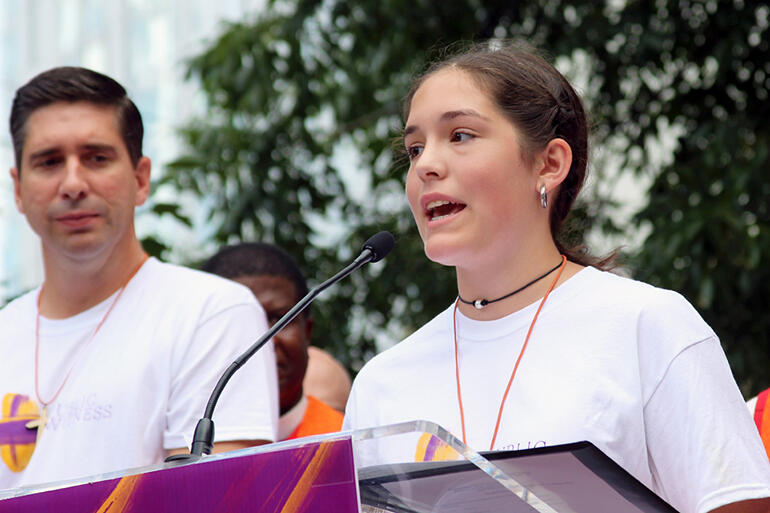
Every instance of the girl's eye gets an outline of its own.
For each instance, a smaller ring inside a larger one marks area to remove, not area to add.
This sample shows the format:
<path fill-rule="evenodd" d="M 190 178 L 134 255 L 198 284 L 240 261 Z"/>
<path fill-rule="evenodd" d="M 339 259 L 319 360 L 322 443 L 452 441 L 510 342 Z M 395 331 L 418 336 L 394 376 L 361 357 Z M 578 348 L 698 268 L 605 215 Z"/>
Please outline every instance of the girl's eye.
<path fill-rule="evenodd" d="M 469 140 L 474 137 L 473 135 L 468 133 L 464 132 L 457 131 L 452 133 L 451 140 L 454 142 L 464 142 Z"/>
<path fill-rule="evenodd" d="M 413 145 L 408 147 L 407 147 L 406 151 L 410 160 L 412 160 L 419 156 L 422 152 L 424 148 L 420 145 Z"/>

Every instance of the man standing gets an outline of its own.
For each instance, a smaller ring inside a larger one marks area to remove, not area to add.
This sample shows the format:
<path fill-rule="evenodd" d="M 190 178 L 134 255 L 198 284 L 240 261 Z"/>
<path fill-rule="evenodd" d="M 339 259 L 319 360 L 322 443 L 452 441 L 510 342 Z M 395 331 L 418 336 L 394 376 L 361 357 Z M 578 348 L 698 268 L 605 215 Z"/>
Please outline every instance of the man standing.
<path fill-rule="evenodd" d="M 277 362 L 280 399 L 279 440 L 284 440 L 319 434 L 340 431 L 343 415 L 318 399 L 303 392 L 303 381 L 308 363 L 308 348 L 310 343 L 313 321 L 307 309 L 273 337 Z M 263 243 L 246 243 L 222 249 L 202 266 L 202 270 L 225 277 L 246 285 L 264 307 L 271 326 L 287 313 L 292 307 L 308 293 L 305 277 L 289 254 L 276 246 Z"/>
<path fill-rule="evenodd" d="M 107 76 L 82 68 L 62 67 L 43 72 L 17 91 L 9 120 L 17 165 L 11 170 L 17 207 L 41 239 L 45 278 L 41 286 L 0 309 L 0 392 L 3 418 L 0 424 L 0 489 L 68 479 L 156 463 L 171 453 L 185 452 L 209 394 L 223 370 L 267 328 L 264 313 L 245 288 L 203 273 L 166 264 L 145 255 L 134 231 L 134 208 L 144 203 L 149 193 L 151 163 L 141 150 L 143 131 L 141 116 L 122 86 Z M 273 347 L 267 345 L 235 376 L 215 409 L 217 450 L 228 450 L 275 439 L 278 410 Z"/>

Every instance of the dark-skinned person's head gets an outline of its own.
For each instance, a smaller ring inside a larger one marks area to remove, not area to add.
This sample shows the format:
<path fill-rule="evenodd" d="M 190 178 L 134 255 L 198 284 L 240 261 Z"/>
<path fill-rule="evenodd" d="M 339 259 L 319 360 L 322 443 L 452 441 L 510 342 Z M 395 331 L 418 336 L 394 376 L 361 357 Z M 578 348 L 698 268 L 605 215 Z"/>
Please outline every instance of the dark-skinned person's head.
<path fill-rule="evenodd" d="M 248 287 L 253 293 L 266 312 L 268 323 L 271 327 L 296 304 L 308 291 L 305 278 L 293 258 L 284 250 L 274 245 L 265 243 L 244 243 L 223 248 L 202 266 L 202 270 L 240 283 Z M 283 414 L 292 408 L 303 397 L 303 382 L 308 362 L 308 347 L 310 343 L 313 321 L 309 310 L 305 310 L 273 337 L 276 355 L 280 395 L 280 413 Z"/>

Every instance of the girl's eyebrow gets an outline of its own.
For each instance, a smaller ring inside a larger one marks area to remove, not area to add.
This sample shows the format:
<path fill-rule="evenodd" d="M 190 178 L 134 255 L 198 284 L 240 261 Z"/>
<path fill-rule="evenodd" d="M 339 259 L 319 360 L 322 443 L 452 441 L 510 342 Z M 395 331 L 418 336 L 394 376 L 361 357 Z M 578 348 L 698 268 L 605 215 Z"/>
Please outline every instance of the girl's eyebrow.
<path fill-rule="evenodd" d="M 442 122 L 463 116 L 468 116 L 478 118 L 489 122 L 489 119 L 473 109 L 462 109 L 460 110 L 456 110 L 444 112 L 440 117 L 438 121 Z M 403 136 L 405 137 L 419 129 L 418 125 L 408 125 L 403 132 Z"/>

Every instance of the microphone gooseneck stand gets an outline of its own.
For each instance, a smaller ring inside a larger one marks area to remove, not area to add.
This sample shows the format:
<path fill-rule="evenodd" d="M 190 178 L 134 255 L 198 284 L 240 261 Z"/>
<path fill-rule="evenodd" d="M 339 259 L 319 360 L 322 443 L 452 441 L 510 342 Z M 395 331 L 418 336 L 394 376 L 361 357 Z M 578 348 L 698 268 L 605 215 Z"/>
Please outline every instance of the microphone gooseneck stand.
<path fill-rule="evenodd" d="M 214 437 L 214 423 L 212 419 L 215 407 L 223 390 L 236 371 L 242 366 L 269 340 L 279 331 L 299 314 L 325 289 L 346 277 L 354 271 L 368 263 L 382 260 L 393 248 L 396 241 L 390 232 L 382 231 L 369 238 L 363 246 L 361 254 L 351 263 L 333 276 L 314 288 L 282 317 L 250 347 L 231 364 L 222 375 L 211 393 L 202 418 L 198 421 L 194 433 L 190 454 L 180 454 L 167 457 L 166 462 L 178 462 L 195 461 L 199 459 L 205 454 L 211 454 Z"/>

